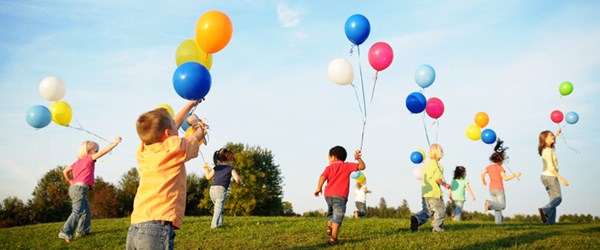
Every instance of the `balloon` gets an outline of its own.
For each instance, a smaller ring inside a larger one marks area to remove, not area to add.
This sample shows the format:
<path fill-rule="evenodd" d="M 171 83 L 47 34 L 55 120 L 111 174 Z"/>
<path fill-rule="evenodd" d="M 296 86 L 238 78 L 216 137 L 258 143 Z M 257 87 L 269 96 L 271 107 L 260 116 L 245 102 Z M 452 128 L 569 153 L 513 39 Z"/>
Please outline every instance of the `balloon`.
<path fill-rule="evenodd" d="M 54 76 L 50 76 L 43 79 L 42 80 L 39 85 L 39 92 L 43 98 L 49 101 L 57 101 L 63 98 L 65 94 L 66 90 L 65 83 L 59 78 Z"/>
<path fill-rule="evenodd" d="M 478 112 L 475 116 L 474 120 L 476 125 L 480 127 L 480 128 L 484 128 L 489 122 L 489 118 L 487 114 L 484 112 Z"/>
<path fill-rule="evenodd" d="M 213 11 L 209 11 L 202 15 L 198 20 L 195 27 L 195 40 L 200 48 L 207 53 L 212 54 L 218 52 L 226 46 L 232 37 L 233 26 L 228 16 L 222 12 L 214 10 Z"/>
<path fill-rule="evenodd" d="M 573 86 L 571 82 L 565 81 L 566 82 L 562 82 L 559 86 L 559 91 L 562 96 L 566 96 L 572 93 L 573 89 Z"/>
<path fill-rule="evenodd" d="M 175 72 L 173 78 L 173 85 L 177 93 L 183 98 L 189 100 L 198 100 L 204 98 L 208 93 L 210 89 L 211 85 L 211 76 L 208 70 L 202 65 L 198 63 L 194 62 L 187 62 L 178 67 Z"/>
<path fill-rule="evenodd" d="M 356 172 L 352 172 L 350 176 L 352 179 L 356 179 L 361 175 L 361 171 L 354 171 Z"/>
<path fill-rule="evenodd" d="M 173 108 L 167 104 L 160 104 L 155 107 L 156 109 L 161 108 L 163 108 L 167 110 L 171 116 L 172 117 L 174 117 L 175 116 Z"/>
<path fill-rule="evenodd" d="M 412 170 L 412 173 L 415 179 L 420 180 L 422 179 L 422 169 L 419 167 L 417 167 Z"/>
<path fill-rule="evenodd" d="M 579 119 L 579 115 L 575 112 L 572 111 L 567 113 L 565 119 L 568 124 L 573 124 L 577 123 Z"/>
<path fill-rule="evenodd" d="M 177 49 L 176 54 L 176 65 L 179 66 L 184 63 L 189 62 L 196 62 L 201 64 L 209 70 L 212 68 L 213 58 L 212 54 L 208 54 L 201 49 L 197 44 L 195 40 L 189 39 L 181 43 Z"/>
<path fill-rule="evenodd" d="M 26 120 L 28 124 L 32 127 L 37 129 L 45 127 L 52 121 L 52 114 L 50 110 L 44 106 L 40 105 L 35 105 L 28 109 L 27 113 L 26 114 Z"/>
<path fill-rule="evenodd" d="M 564 117 L 562 112 L 558 110 L 553 110 L 550 117 L 553 122 L 558 123 L 562 122 Z"/>
<path fill-rule="evenodd" d="M 422 162 L 424 157 L 422 153 L 417 151 L 413 151 L 415 152 L 412 152 L 410 157 L 412 162 L 415 164 L 418 164 Z"/>
<path fill-rule="evenodd" d="M 424 151 L 422 150 L 417 150 L 417 152 L 421 153 L 423 158 L 424 160 L 426 156 L 426 155 Z"/>
<path fill-rule="evenodd" d="M 426 88 L 433 84 L 436 75 L 434 70 L 430 65 L 424 64 L 418 67 L 415 72 L 415 80 L 417 84 L 423 88 Z"/>
<path fill-rule="evenodd" d="M 424 111 L 427 105 L 427 101 L 425 97 L 422 93 L 416 92 L 412 92 L 414 93 L 409 94 L 406 99 L 406 106 L 407 108 L 410 112 L 415 114 L 420 113 Z"/>
<path fill-rule="evenodd" d="M 426 112 L 430 117 L 434 119 L 439 119 L 437 118 L 441 117 L 444 112 L 444 104 L 439 98 L 433 97 L 427 101 Z"/>
<path fill-rule="evenodd" d="M 345 33 L 347 37 L 353 44 L 358 45 L 362 44 L 368 37 L 370 32 L 370 24 L 368 20 L 365 16 L 358 14 L 354 14 L 348 18 L 345 24 Z"/>
<path fill-rule="evenodd" d="M 476 125 L 469 125 L 466 130 L 466 135 L 469 139 L 474 140 L 478 140 L 481 138 L 482 134 L 480 127 Z"/>
<path fill-rule="evenodd" d="M 49 108 L 52 114 L 52 120 L 56 123 L 63 126 L 68 126 L 72 118 L 72 110 L 70 106 L 67 102 L 63 101 L 57 101 L 53 103 L 52 103 Z"/>
<path fill-rule="evenodd" d="M 384 42 L 378 42 L 371 46 L 368 54 L 369 64 L 377 71 L 381 71 L 389 67 L 393 60 L 393 51 L 390 45 Z"/>
<path fill-rule="evenodd" d="M 347 60 L 342 58 L 338 58 L 333 60 L 329 63 L 328 70 L 328 74 L 331 80 L 337 84 L 344 85 L 351 84 L 354 76 L 352 64 Z"/>
<path fill-rule="evenodd" d="M 364 183 L 366 180 L 366 178 L 363 172 L 360 172 L 360 173 L 359 177 L 356 178 L 356 182 L 359 183 Z"/>
<path fill-rule="evenodd" d="M 181 128 L 183 131 L 187 132 L 189 127 L 190 127 L 190 124 L 188 123 L 188 119 L 192 114 L 197 118 L 195 119 L 200 120 L 198 116 L 196 114 L 190 113 L 186 116 L 186 117 L 185 121 L 182 123 Z"/>
<path fill-rule="evenodd" d="M 488 144 L 492 144 L 496 142 L 496 133 L 491 129 L 486 129 L 482 131 L 481 135 L 481 139 L 484 143 Z"/>

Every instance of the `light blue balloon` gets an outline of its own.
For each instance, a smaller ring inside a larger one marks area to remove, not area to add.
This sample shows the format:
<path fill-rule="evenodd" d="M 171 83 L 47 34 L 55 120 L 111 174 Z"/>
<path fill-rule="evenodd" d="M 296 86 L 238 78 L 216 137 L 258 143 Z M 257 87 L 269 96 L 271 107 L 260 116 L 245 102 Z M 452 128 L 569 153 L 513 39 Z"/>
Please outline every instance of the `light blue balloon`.
<path fill-rule="evenodd" d="M 567 113 L 565 119 L 565 121 L 569 124 L 573 124 L 577 123 L 579 119 L 579 115 L 575 112 L 571 111 L 572 112 Z"/>
<path fill-rule="evenodd" d="M 33 106 L 27 111 L 26 116 L 26 120 L 29 125 L 35 128 L 39 129 L 47 126 L 52 120 L 52 116 L 51 112 L 47 107 L 40 105 L 37 105 Z"/>
<path fill-rule="evenodd" d="M 352 179 L 358 179 L 356 178 L 360 177 L 361 171 L 354 171 L 356 172 L 352 172 L 350 176 Z"/>
<path fill-rule="evenodd" d="M 415 72 L 415 80 L 417 84 L 423 88 L 426 88 L 433 84 L 436 75 L 434 69 L 429 65 L 425 64 L 418 67 Z"/>

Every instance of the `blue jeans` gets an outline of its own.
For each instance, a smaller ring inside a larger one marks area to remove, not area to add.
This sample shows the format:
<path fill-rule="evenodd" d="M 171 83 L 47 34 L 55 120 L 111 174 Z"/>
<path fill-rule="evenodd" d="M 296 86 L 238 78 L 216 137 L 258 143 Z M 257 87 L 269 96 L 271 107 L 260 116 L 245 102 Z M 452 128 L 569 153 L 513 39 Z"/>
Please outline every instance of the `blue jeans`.
<path fill-rule="evenodd" d="M 91 212 L 89 204 L 87 200 L 87 193 L 89 188 L 86 186 L 75 185 L 71 185 L 69 189 L 69 194 L 72 204 L 72 212 L 63 226 L 61 230 L 61 233 L 65 234 L 69 240 L 73 238 L 73 234 L 76 232 L 81 235 L 89 234 L 91 227 Z"/>
<path fill-rule="evenodd" d="M 358 217 L 364 217 L 366 214 L 366 210 L 367 210 L 366 206 L 366 202 L 355 202 L 356 207 L 357 209 L 357 213 Z"/>
<path fill-rule="evenodd" d="M 561 204 L 562 200 L 561 189 L 559 183 L 558 178 L 553 176 L 548 176 L 542 175 L 541 180 L 544 186 L 548 193 L 549 198 L 550 202 L 543 207 L 542 208 L 543 211 L 548 217 L 546 224 L 556 224 L 556 208 Z"/>
<path fill-rule="evenodd" d="M 344 216 L 345 216 L 347 199 L 343 197 L 337 196 L 328 196 L 330 197 L 325 197 L 326 202 L 328 206 L 327 216 L 328 220 L 341 226 Z"/>
<path fill-rule="evenodd" d="M 149 221 L 130 225 L 127 236 L 126 243 L 126 250 L 143 249 L 167 249 L 171 250 L 174 249 L 174 243 L 175 233 L 172 225 L 166 222 L 160 221 Z"/>
<path fill-rule="evenodd" d="M 428 198 L 422 197 L 422 210 L 413 216 L 417 219 L 418 223 L 419 221 L 419 226 L 424 224 L 428 221 L 430 217 L 434 217 L 430 225 L 433 227 L 432 231 L 436 232 L 440 232 L 444 230 L 444 226 L 443 224 L 445 217 L 445 206 L 442 198 Z"/>
<path fill-rule="evenodd" d="M 490 190 L 490 194 L 492 198 L 492 200 L 488 200 L 488 209 L 491 210 L 495 210 L 495 223 L 498 224 L 503 224 L 503 219 L 502 210 L 504 210 L 506 205 L 505 199 L 505 195 L 504 190 Z"/>
<path fill-rule="evenodd" d="M 460 221 L 463 209 L 464 204 L 464 200 L 454 200 L 455 209 L 454 212 L 454 221 Z"/>
<path fill-rule="evenodd" d="M 223 225 L 223 214 L 224 204 L 226 200 L 227 193 L 227 189 L 222 186 L 211 186 L 210 189 L 210 197 L 214 205 L 214 209 L 213 216 L 211 224 L 211 228 L 217 228 Z"/>

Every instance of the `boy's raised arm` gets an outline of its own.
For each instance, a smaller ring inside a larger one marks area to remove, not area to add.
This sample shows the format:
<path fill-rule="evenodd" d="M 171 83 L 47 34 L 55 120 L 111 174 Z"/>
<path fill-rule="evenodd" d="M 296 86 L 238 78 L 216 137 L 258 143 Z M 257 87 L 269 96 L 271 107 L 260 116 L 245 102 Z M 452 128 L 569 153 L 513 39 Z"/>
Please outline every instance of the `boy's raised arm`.
<path fill-rule="evenodd" d="M 176 127 L 179 129 L 185 120 L 188 114 L 192 109 L 193 108 L 199 104 L 202 100 L 197 100 L 193 101 L 189 101 L 175 116 L 174 119 Z"/>

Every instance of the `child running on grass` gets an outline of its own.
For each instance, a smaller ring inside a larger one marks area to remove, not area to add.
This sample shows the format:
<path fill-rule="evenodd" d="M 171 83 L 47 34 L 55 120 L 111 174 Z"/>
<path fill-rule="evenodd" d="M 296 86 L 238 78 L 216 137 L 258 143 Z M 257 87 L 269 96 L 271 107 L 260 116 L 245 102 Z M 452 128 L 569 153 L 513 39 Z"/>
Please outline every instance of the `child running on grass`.
<path fill-rule="evenodd" d="M 454 213 L 452 215 L 452 221 L 460 221 L 464 205 L 465 200 L 465 190 L 467 190 L 471 196 L 473 201 L 475 201 L 475 197 L 469 185 L 469 181 L 466 178 L 466 171 L 465 167 L 461 166 L 456 166 L 454 173 L 454 177 L 452 182 L 452 186 L 450 194 L 450 198 L 453 202 L 455 207 Z"/>
<path fill-rule="evenodd" d="M 350 180 L 350 174 L 355 171 L 362 170 L 366 168 L 365 164 L 361 157 L 361 153 L 358 149 L 354 154 L 354 158 L 358 163 L 345 162 L 347 155 L 346 150 L 341 146 L 335 146 L 329 150 L 329 165 L 321 174 L 318 182 L 318 186 L 314 192 L 316 198 L 322 193 L 323 185 L 327 181 L 324 194 L 328 208 L 327 215 L 328 220 L 326 234 L 332 236 L 327 243 L 331 245 L 338 245 L 338 235 L 346 210 L 346 205 L 348 197 Z"/>

